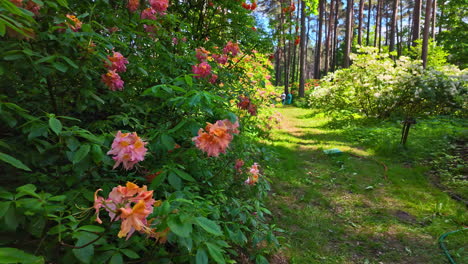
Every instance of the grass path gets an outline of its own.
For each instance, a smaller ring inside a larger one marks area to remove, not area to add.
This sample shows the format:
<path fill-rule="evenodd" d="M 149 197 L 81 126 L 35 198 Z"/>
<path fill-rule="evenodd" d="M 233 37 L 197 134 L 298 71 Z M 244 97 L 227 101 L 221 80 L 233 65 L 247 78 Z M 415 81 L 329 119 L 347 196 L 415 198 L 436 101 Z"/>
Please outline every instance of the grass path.
<path fill-rule="evenodd" d="M 314 116 L 311 110 L 288 107 L 278 109 L 284 118 L 280 129 L 274 130 L 269 144 L 278 154 L 271 177 L 273 193 L 268 203 L 274 215 L 274 222 L 286 232 L 281 234 L 285 248 L 282 253 L 293 263 L 448 263 L 438 246 L 437 239 L 443 233 L 460 228 L 466 224 L 467 210 L 463 205 L 451 200 L 449 196 L 432 186 L 425 176 L 427 168 L 413 164 L 409 166 L 389 157 L 380 157 L 371 150 L 363 148 L 345 136 L 342 130 L 327 129 L 322 126 L 328 122 L 327 118 Z M 467 250 L 461 249 L 464 242 L 468 241 L 468 232 L 460 232 L 461 234 L 447 240 L 459 263 L 468 263 Z M 336 155 L 326 155 L 322 150 L 338 148 L 345 153 Z M 374 160 L 383 161 L 388 167 L 388 180 L 384 180 L 384 168 Z"/>

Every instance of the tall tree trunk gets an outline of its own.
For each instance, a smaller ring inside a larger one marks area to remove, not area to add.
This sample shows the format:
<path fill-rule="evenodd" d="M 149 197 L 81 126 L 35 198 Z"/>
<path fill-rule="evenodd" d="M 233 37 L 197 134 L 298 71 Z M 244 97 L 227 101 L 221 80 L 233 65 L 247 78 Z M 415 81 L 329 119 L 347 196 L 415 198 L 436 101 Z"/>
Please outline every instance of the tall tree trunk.
<path fill-rule="evenodd" d="M 386 3 L 385 3 L 384 7 L 385 13 L 385 29 L 386 27 L 385 34 L 385 46 L 388 46 L 389 44 L 390 32 L 391 28 L 390 30 L 389 16 L 390 17 L 389 13 L 389 9 Z"/>
<path fill-rule="evenodd" d="M 415 46 L 416 46 L 416 39 L 417 41 L 420 37 L 420 23 L 422 4 L 422 0 L 415 0 L 414 6 L 413 17 L 412 39 L 412 45 Z"/>
<path fill-rule="evenodd" d="M 359 5 L 359 13 L 358 30 L 358 45 L 362 45 L 362 30 L 363 18 L 364 4 L 364 0 L 360 0 Z"/>
<path fill-rule="evenodd" d="M 383 12 L 384 8 L 384 2 L 385 1 L 381 0 L 380 7 L 379 13 L 380 12 L 379 20 L 378 25 L 379 23 L 378 29 L 379 27 L 379 31 L 378 36 L 379 34 L 378 43 L 378 48 L 379 52 L 381 51 L 382 35 L 382 18 L 384 14 Z"/>
<path fill-rule="evenodd" d="M 390 43 L 389 51 L 391 52 L 394 50 L 395 46 L 395 37 L 397 26 L 397 20 L 398 8 L 399 0 L 394 0 L 393 3 L 393 7 L 391 23 Z"/>
<path fill-rule="evenodd" d="M 376 14 L 375 19 L 375 26 L 374 43 L 374 47 L 377 47 L 377 43 L 379 36 L 379 19 L 381 15 L 381 10 L 380 12 L 381 6 L 381 4 L 382 0 L 377 0 Z"/>
<path fill-rule="evenodd" d="M 347 0 L 347 7 L 346 24 L 345 43 L 344 52 L 344 56 L 343 67 L 345 68 L 349 67 L 350 63 L 350 59 L 349 56 L 351 52 L 352 37 L 353 13 L 353 0 Z"/>
<path fill-rule="evenodd" d="M 300 63 L 299 76 L 300 74 L 299 81 L 299 97 L 304 97 L 305 95 L 305 63 L 306 57 L 305 53 L 306 49 L 306 41 L 305 37 L 306 33 L 306 22 L 305 1 L 303 0 L 301 2 L 301 16 L 300 21 L 301 21 L 300 42 Z"/>
<path fill-rule="evenodd" d="M 368 15 L 367 20 L 367 30 L 366 35 L 367 33 L 366 40 L 366 46 L 370 46 L 369 45 L 370 38 L 369 40 L 370 32 L 370 25 L 372 10 L 372 0 L 369 0 L 369 3 L 367 15 Z"/>
<path fill-rule="evenodd" d="M 437 11 L 436 13 L 437 7 L 437 0 L 433 0 L 432 15 L 432 39 L 435 40 L 435 39 L 436 31 L 435 33 L 436 25 L 436 17 Z"/>
<path fill-rule="evenodd" d="M 321 56 L 322 28 L 323 21 L 324 5 L 325 0 L 319 0 L 319 15 L 318 28 L 317 39 L 316 50 L 314 66 L 314 79 L 320 79 L 321 61 Z"/>
<path fill-rule="evenodd" d="M 325 46 L 325 71 L 324 69 L 325 74 L 327 74 L 329 70 L 329 58 L 332 52 L 330 48 L 330 43 L 332 35 L 332 31 L 334 24 L 334 9 L 335 1 L 333 0 L 331 0 L 331 2 L 329 14 L 329 21 L 328 29 Z"/>
<path fill-rule="evenodd" d="M 288 62 L 287 51 L 286 40 L 285 31 L 284 27 L 285 15 L 283 10 L 281 10 L 281 16 L 280 20 L 281 30 L 283 50 L 284 68 L 284 93 L 287 94 L 289 93 L 288 80 Z M 283 3 L 283 1 L 282 0 L 281 3 L 281 7 Z"/>
<path fill-rule="evenodd" d="M 423 68 L 426 68 L 427 64 L 428 46 L 431 19 L 432 0 L 426 0 L 425 18 L 424 25 L 423 40 L 422 51 L 422 55 L 421 57 L 423 61 Z"/>
<path fill-rule="evenodd" d="M 338 32 L 337 34 L 338 28 L 338 20 L 339 6 L 341 2 L 340 0 L 336 0 L 336 3 L 334 17 L 334 22 L 333 38 L 332 57 L 332 64 L 331 68 L 334 72 L 337 64 L 337 55 L 336 57 L 337 52 L 338 38 Z"/>
<path fill-rule="evenodd" d="M 413 31 L 412 20 L 413 16 L 409 14 L 413 14 L 410 12 L 411 6 L 408 2 L 407 10 L 408 16 L 408 24 L 409 30 L 408 35 L 409 33 L 407 40 L 407 49 L 409 50 L 413 42 L 412 41 Z"/>
<path fill-rule="evenodd" d="M 305 53 L 305 78 L 308 79 L 310 78 L 310 74 L 308 68 L 309 68 L 308 65 L 309 48 L 307 47 L 309 47 L 310 31 L 311 26 L 310 25 L 310 18 L 307 18 L 306 26 L 307 28 L 306 36 Z"/>

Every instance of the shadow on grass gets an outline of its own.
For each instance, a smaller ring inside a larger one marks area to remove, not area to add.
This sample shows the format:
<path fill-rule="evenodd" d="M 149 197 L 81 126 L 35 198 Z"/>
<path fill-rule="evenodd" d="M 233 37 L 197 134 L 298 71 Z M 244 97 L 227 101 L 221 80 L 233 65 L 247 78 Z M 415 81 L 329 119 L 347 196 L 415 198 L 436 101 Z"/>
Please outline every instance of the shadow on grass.
<path fill-rule="evenodd" d="M 274 131 L 269 143 L 265 143 L 265 147 L 269 147 L 277 153 L 277 159 L 272 162 L 269 174 L 272 181 L 273 193 L 269 202 L 276 223 L 286 231 L 283 235 L 289 246 L 286 252 L 292 263 L 394 263 L 445 263 L 446 259 L 441 253 L 436 244 L 437 237 L 445 231 L 455 229 L 466 224 L 467 214 L 465 208 L 451 200 L 447 195 L 432 187 L 425 176 L 426 168 L 415 164 L 409 167 L 396 158 L 402 151 L 388 140 L 392 133 L 382 141 L 370 143 L 386 145 L 393 155 L 386 156 L 381 152 L 370 152 L 363 148 L 363 143 L 354 139 L 349 131 L 324 129 L 322 120 L 307 121 L 308 116 L 316 116 L 316 113 L 306 113 L 293 109 L 287 109 L 283 111 L 293 111 L 289 117 L 294 126 L 287 128 L 292 131 Z M 384 181 L 382 166 L 369 159 L 355 157 L 347 153 L 358 153 L 363 151 L 367 157 L 385 159 L 389 168 L 389 181 Z M 336 147 L 346 152 L 340 155 L 325 155 L 322 149 Z M 420 142 L 441 134 L 437 132 L 423 137 Z M 424 143 L 427 147 L 435 143 L 430 141 Z"/>

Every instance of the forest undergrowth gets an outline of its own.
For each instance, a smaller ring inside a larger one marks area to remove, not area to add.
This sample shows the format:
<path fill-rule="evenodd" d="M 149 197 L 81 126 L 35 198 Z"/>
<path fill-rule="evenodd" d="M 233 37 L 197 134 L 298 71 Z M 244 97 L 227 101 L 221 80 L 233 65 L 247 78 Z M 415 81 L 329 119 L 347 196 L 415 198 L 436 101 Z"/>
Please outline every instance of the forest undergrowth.
<path fill-rule="evenodd" d="M 431 164 L 425 161 L 445 150 L 451 140 L 466 137 L 462 131 L 466 125 L 460 120 L 456 121 L 439 117 L 421 121 L 412 130 L 406 148 L 399 145 L 401 123 L 389 121 L 369 124 L 354 124 L 340 125 L 316 110 L 284 107 L 279 109 L 284 118 L 279 129 L 274 131 L 269 141 L 263 142 L 279 153 L 271 174 L 273 192 L 269 200 L 270 208 L 279 227 L 286 230 L 283 234 L 283 254 L 293 263 L 448 263 L 436 240 L 444 233 L 466 227 L 467 211 L 465 205 L 452 199 L 449 195 L 432 184 L 428 176 Z M 458 263 L 466 263 L 468 256 L 462 242 L 467 240 L 468 232 L 464 231 L 448 237 L 445 241 L 452 256 Z M 329 149 L 339 149 L 342 153 L 324 154 Z"/>

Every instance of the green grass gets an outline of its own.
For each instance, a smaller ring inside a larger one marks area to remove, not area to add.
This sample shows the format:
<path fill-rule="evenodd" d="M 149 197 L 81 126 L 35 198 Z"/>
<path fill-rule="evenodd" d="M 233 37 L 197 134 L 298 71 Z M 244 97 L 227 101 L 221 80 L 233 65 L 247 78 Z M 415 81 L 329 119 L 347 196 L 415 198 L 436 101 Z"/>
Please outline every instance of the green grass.
<path fill-rule="evenodd" d="M 277 109 L 284 117 L 282 128 L 273 131 L 271 138 L 266 142 L 279 156 L 272 163 L 269 177 L 272 181 L 273 193 L 268 203 L 274 214 L 274 222 L 285 231 L 283 253 L 294 263 L 448 263 L 437 243 L 438 237 L 448 231 L 459 229 L 467 224 L 468 215 L 465 207 L 431 184 L 427 177 L 428 168 L 423 161 L 435 152 L 441 151 L 452 135 L 459 135 L 464 124 L 454 123 L 450 120 L 441 119 L 421 122 L 411 131 L 408 146 L 404 148 L 398 145 L 400 125 L 396 122 L 374 122 L 366 125 L 339 127 L 324 115 L 313 110 L 286 107 Z M 468 251 L 463 249 L 463 242 L 468 241 L 468 231 L 449 239 L 448 245 L 458 261 L 466 259 Z M 338 148 L 344 153 L 335 155 L 325 155 L 322 150 Z M 384 178 L 383 162 L 388 168 L 388 180 Z"/>

